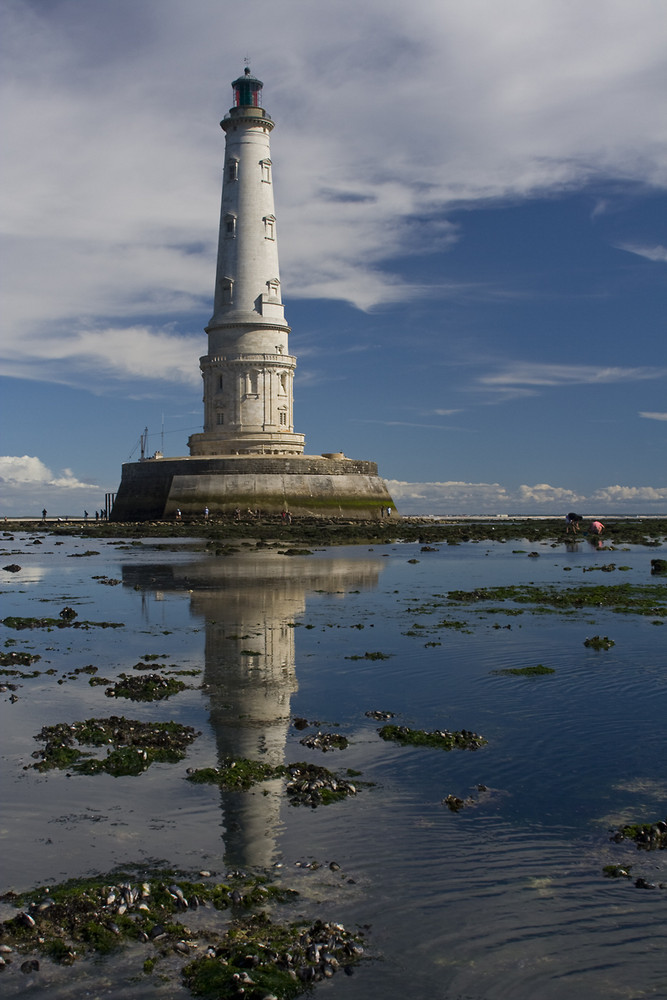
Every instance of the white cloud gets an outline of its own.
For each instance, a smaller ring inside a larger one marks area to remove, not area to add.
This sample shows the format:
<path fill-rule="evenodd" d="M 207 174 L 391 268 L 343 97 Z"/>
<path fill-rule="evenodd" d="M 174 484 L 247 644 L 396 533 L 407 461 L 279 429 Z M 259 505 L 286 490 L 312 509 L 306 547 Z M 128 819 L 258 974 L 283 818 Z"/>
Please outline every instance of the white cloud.
<path fill-rule="evenodd" d="M 639 412 L 639 416 L 643 418 L 660 421 L 667 421 L 667 412 Z"/>
<path fill-rule="evenodd" d="M 518 503 L 525 504 L 537 505 L 546 504 L 571 504 L 582 500 L 582 497 L 574 491 L 563 488 L 550 486 L 549 484 L 536 484 L 532 486 L 524 485 L 519 486 L 517 493 Z"/>
<path fill-rule="evenodd" d="M 265 104 L 279 122 L 273 137 L 283 281 L 290 295 L 348 300 L 362 309 L 413 299 L 423 289 L 391 275 L 391 258 L 443 249 L 459 236 L 442 215 L 448 205 L 564 191 L 601 176 L 648 185 L 667 183 L 662 74 L 666 25 L 662 0 L 589 0 L 585 7 L 549 0 L 527 6 L 525 0 L 393 3 L 349 0 L 327 5 L 281 0 L 278 18 L 274 0 L 255 0 L 249 20 L 245 4 L 222 7 L 217 0 L 162 0 L 156 5 L 123 0 L 85 5 L 69 0 L 52 5 L 6 0 L 3 17 L 3 163 L 2 198 L 7 330 L 12 365 L 29 364 L 36 341 L 61 340 L 64 348 L 44 354 L 43 376 L 59 380 L 71 342 L 67 330 L 137 329 L 138 319 L 155 331 L 162 317 L 210 310 L 223 139 L 215 124 L 231 103 L 230 78 L 242 69 L 239 53 L 250 47 L 254 69 L 265 81 Z M 171 356 L 164 375 L 145 366 L 147 337 L 130 338 L 119 370 L 179 380 L 179 360 Z M 98 362 L 114 373 L 114 361 L 92 335 L 80 368 L 93 371 Z M 660 254 L 663 248 L 627 247 L 633 253 Z M 271 32 L 257 34 L 256 24 L 271 23 Z M 179 348 L 164 334 L 167 348 L 179 356 Z"/>
<path fill-rule="evenodd" d="M 664 511 L 667 503 L 667 487 L 659 488 L 647 486 L 639 487 L 632 487 L 616 485 L 603 488 L 595 491 L 590 498 L 601 503 L 608 503 L 613 504 L 630 502 L 635 503 L 661 503 Z"/>
<path fill-rule="evenodd" d="M 110 379 L 143 380 L 151 379 L 194 386 L 200 383 L 200 376 L 193 363 L 197 348 L 194 338 L 176 334 L 170 327 L 160 329 L 140 326 L 98 328 L 52 334 L 42 338 L 28 335 L 11 346 L 4 361 L 0 359 L 0 373 L 14 377 L 53 381 L 71 385 L 84 385 L 93 392 L 104 392 Z M 205 341 L 202 334 L 200 348 L 205 351 Z M 90 372 L 96 372 L 92 382 Z"/>
<path fill-rule="evenodd" d="M 654 262 L 667 263 L 667 247 L 661 245 L 647 246 L 625 243 L 627 244 L 619 244 L 618 248 L 642 257 Z"/>
<path fill-rule="evenodd" d="M 0 456 L 0 483 L 7 485 L 22 485 L 33 484 L 43 486 L 56 486 L 69 489 L 97 489 L 98 487 L 89 483 L 82 482 L 76 478 L 70 469 L 65 469 L 57 476 L 36 456 L 22 455 L 24 456 Z"/>
<path fill-rule="evenodd" d="M 25 456 L 0 456 L 0 482 L 29 483 L 46 483 L 52 476 L 51 472 L 38 457 L 23 455 Z"/>
<path fill-rule="evenodd" d="M 390 492 L 400 511 L 406 513 L 480 513 L 492 511 L 504 512 L 511 499 L 504 487 L 497 483 L 469 483 L 460 481 L 413 483 L 394 480 L 386 480 Z"/>
<path fill-rule="evenodd" d="M 37 516 L 45 506 L 51 515 L 70 515 L 74 509 L 86 507 L 93 510 L 104 502 L 104 489 L 98 485 L 81 481 L 68 467 L 55 474 L 39 457 L 25 455 L 21 456 L 0 456 L 0 516 Z"/>
<path fill-rule="evenodd" d="M 664 514 L 667 510 L 667 488 L 654 487 L 610 486 L 593 491 L 589 494 L 568 488 L 552 486 L 548 484 L 521 485 L 513 491 L 497 483 L 438 482 L 416 483 L 386 480 L 389 490 L 400 512 L 407 515 L 473 515 L 514 514 L 559 516 L 572 507 L 583 509 L 584 516 L 621 514 Z"/>

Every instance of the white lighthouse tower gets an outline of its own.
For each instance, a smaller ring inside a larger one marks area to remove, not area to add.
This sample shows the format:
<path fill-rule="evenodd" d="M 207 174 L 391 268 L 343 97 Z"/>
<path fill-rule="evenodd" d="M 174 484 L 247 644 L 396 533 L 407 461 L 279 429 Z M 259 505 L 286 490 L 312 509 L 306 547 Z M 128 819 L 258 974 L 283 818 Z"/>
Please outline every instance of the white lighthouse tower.
<path fill-rule="evenodd" d="M 293 427 L 293 379 L 296 361 L 288 349 L 289 327 L 285 319 L 279 271 L 270 140 L 274 122 L 261 105 L 262 82 L 247 70 L 233 83 L 234 105 L 220 124 L 225 134 L 225 155 L 213 315 L 207 327 L 208 353 L 200 358 L 204 405 L 203 431 L 189 437 L 189 456 L 166 457 L 159 453 L 122 466 L 122 476 L 111 514 L 112 521 L 138 521 L 177 517 L 225 516 L 237 510 L 258 510 L 271 515 L 287 510 L 299 516 L 326 518 L 380 519 L 394 504 L 374 462 L 348 458 L 341 452 L 304 455 L 304 436 Z"/>
<path fill-rule="evenodd" d="M 270 142 L 274 122 L 261 106 L 262 83 L 246 67 L 244 75 L 233 82 L 234 105 L 221 123 L 226 139 L 214 307 L 213 315 L 207 328 L 209 353 L 200 360 L 204 386 L 204 432 L 189 437 L 190 455 L 296 455 L 304 451 L 304 436 L 293 431 L 293 376 L 297 359 L 288 353 L 289 327 L 284 316 L 280 284 Z"/>

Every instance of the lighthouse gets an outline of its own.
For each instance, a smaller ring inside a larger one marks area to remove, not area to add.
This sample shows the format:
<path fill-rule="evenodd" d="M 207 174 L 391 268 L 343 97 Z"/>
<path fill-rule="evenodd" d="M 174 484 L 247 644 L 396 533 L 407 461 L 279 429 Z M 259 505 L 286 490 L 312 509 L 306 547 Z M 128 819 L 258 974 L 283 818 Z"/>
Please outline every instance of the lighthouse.
<path fill-rule="evenodd" d="M 304 451 L 304 435 L 293 432 L 293 378 L 297 359 L 288 352 L 289 327 L 285 319 L 279 272 L 277 225 L 274 202 L 270 136 L 275 124 L 261 105 L 263 83 L 246 68 L 243 76 L 233 82 L 234 105 L 220 124 L 226 137 L 213 315 L 207 327 L 209 353 L 199 360 L 203 378 L 204 432 L 189 437 L 190 455 L 297 455 Z"/>
<path fill-rule="evenodd" d="M 375 462 L 349 458 L 339 451 L 313 455 L 304 454 L 305 437 L 293 429 L 293 392 L 296 358 L 289 353 L 288 338 L 290 329 L 285 318 L 278 255 L 278 229 L 275 209 L 270 138 L 275 123 L 262 105 L 262 82 L 247 69 L 233 84 L 233 105 L 220 123 L 226 137 L 213 312 L 206 329 L 207 353 L 200 358 L 204 408 L 203 431 L 189 436 L 189 456 L 166 457 L 160 452 L 123 465 L 121 480 L 110 517 L 114 522 L 226 515 L 237 510 L 259 510 L 268 515 L 287 510 L 298 516 L 367 520 L 380 518 L 395 506 Z"/>

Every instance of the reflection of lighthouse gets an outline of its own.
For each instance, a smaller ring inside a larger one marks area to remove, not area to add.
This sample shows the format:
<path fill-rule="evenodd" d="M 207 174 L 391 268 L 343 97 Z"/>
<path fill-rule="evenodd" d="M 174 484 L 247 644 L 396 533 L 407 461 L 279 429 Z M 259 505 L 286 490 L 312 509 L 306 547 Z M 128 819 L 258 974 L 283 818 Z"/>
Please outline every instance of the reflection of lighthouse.
<path fill-rule="evenodd" d="M 206 622 L 204 686 L 210 702 L 210 721 L 215 734 L 219 758 L 247 758 L 275 765 L 285 763 L 285 749 L 290 721 L 290 700 L 297 687 L 294 621 L 305 613 L 307 591 L 376 588 L 383 560 L 303 557 L 288 558 L 266 551 L 186 564 L 129 566 L 123 568 L 123 583 L 153 590 L 190 590 L 192 614 Z M 274 861 L 282 800 L 282 781 L 264 782 L 247 792 L 222 792 L 226 864 L 265 868 Z"/>
<path fill-rule="evenodd" d="M 260 563 L 253 568 L 260 575 L 226 581 L 224 590 L 195 591 L 192 596 L 192 611 L 206 620 L 205 683 L 210 702 L 210 721 L 215 733 L 220 759 L 240 757 L 263 761 L 273 766 L 282 764 L 290 719 L 290 698 L 297 689 L 295 667 L 294 628 L 287 624 L 303 613 L 305 606 L 304 587 L 295 579 L 266 580 Z M 280 814 L 282 780 L 273 780 L 246 792 L 222 792 L 225 821 L 225 857 L 229 864 L 267 867 L 273 860 L 274 842 Z"/>

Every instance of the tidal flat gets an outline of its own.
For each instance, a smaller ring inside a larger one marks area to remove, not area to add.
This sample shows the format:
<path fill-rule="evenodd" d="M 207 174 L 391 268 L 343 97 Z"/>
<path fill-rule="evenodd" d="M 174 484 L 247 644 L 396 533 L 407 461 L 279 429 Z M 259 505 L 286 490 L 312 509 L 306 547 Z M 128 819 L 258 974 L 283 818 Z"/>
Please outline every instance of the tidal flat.
<path fill-rule="evenodd" d="M 654 568 L 667 541 L 666 521 L 612 524 L 601 540 L 566 536 L 561 522 L 450 524 L 301 525 L 216 523 L 184 525 L 13 525 L 0 538 L 0 686 L 2 793 L 0 892 L 0 986 L 3 996 L 96 997 L 294 997 L 307 993 L 351 1000 L 421 997 L 531 1000 L 660 997 L 667 995 L 664 925 L 667 902 L 667 655 L 667 579 Z"/>

